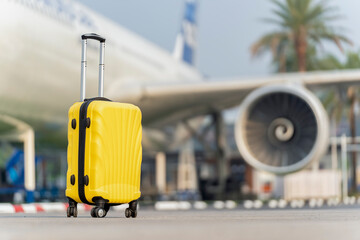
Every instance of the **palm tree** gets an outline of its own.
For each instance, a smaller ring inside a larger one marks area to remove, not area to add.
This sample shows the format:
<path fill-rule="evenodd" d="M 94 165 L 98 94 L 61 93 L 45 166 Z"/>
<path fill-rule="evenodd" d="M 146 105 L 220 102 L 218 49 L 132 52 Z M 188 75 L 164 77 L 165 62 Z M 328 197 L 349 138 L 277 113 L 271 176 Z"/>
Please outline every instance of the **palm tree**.
<path fill-rule="evenodd" d="M 346 112 L 349 118 L 350 134 L 352 138 L 352 144 L 356 144 L 356 122 L 355 107 L 357 100 L 357 96 L 359 96 L 359 87 L 352 86 L 347 89 L 347 95 L 349 102 L 345 103 L 337 96 L 332 96 L 333 92 L 328 92 L 327 99 L 331 101 L 323 101 L 325 108 L 331 112 L 330 116 L 333 117 L 335 114 L 335 119 L 338 121 L 341 116 L 341 113 Z M 360 52 L 349 52 L 346 54 L 346 58 L 345 62 L 340 62 L 334 55 L 330 54 L 321 59 L 318 59 L 319 67 L 320 70 L 348 69 L 355 69 L 360 68 Z M 351 189 L 353 193 L 357 193 L 357 154 L 354 150 L 352 153 L 352 178 Z M 331 119 L 334 120 L 334 118 Z"/>
<path fill-rule="evenodd" d="M 337 57 L 332 54 L 328 54 L 321 58 L 315 58 L 318 64 L 317 65 L 316 70 L 330 70 L 351 69 L 359 69 L 360 67 L 360 51 L 354 52 L 350 52 L 350 51 L 346 53 L 346 57 L 344 62 L 340 61 Z"/>
<path fill-rule="evenodd" d="M 277 31 L 266 34 L 258 40 L 252 45 L 251 50 L 253 56 L 259 55 L 267 51 L 271 51 L 273 55 L 273 60 L 277 63 L 279 72 L 287 71 L 286 64 L 288 59 L 292 57 L 298 71 L 303 72 L 307 70 L 307 54 L 309 50 L 309 44 L 315 47 L 321 45 L 322 40 L 327 40 L 335 43 L 340 50 L 343 52 L 342 43 L 352 43 L 349 39 L 328 25 L 329 22 L 334 20 L 339 19 L 339 15 L 334 14 L 336 9 L 328 6 L 327 1 L 315 0 L 285 0 L 285 2 L 278 0 L 271 0 L 276 7 L 273 11 L 276 17 L 271 19 L 264 19 L 268 22 L 276 24 L 279 28 Z"/>

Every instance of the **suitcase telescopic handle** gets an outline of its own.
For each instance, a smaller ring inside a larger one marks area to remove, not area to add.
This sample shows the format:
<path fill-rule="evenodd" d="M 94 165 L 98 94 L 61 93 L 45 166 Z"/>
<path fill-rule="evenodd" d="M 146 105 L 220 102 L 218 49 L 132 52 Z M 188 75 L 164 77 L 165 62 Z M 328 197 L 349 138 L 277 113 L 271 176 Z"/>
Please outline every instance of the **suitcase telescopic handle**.
<path fill-rule="evenodd" d="M 89 33 L 91 34 L 85 34 L 81 36 L 82 42 L 82 48 L 81 69 L 81 101 L 84 101 L 85 98 L 86 82 L 87 53 L 87 40 L 89 39 L 96 40 L 100 42 L 100 51 L 99 72 L 99 80 L 98 93 L 99 97 L 104 97 L 104 62 L 105 42 L 105 38 L 104 38 L 99 35 L 94 33 Z"/>

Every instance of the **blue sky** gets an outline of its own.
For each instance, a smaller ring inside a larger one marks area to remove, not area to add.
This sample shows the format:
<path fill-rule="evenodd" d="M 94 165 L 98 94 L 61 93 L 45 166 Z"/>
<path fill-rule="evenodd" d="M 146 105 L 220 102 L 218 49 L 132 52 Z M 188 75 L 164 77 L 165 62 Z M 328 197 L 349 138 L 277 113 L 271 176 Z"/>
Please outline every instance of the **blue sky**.
<path fill-rule="evenodd" d="M 270 60 L 270 55 L 255 59 L 251 58 L 249 49 L 252 43 L 264 33 L 274 30 L 272 25 L 264 23 L 261 19 L 271 16 L 272 3 L 268 0 L 200 0 L 198 16 L 198 48 L 196 64 L 200 71 L 214 78 L 221 78 L 237 76 L 261 76 L 271 73 Z M 180 28 L 180 24 L 183 12 L 184 0 L 84 0 L 77 0 L 81 3 L 167 50 L 172 51 L 175 41 L 176 35 Z M 359 50 L 360 42 L 360 30 L 359 26 L 360 18 L 359 12 L 360 6 L 360 1 L 352 0 L 331 0 L 330 4 L 339 8 L 339 13 L 345 17 L 333 25 L 344 27 L 347 35 L 354 43 L 354 47 L 347 47 L 351 50 Z M 325 48 L 340 56 L 340 52 L 329 44 L 324 44 Z"/>

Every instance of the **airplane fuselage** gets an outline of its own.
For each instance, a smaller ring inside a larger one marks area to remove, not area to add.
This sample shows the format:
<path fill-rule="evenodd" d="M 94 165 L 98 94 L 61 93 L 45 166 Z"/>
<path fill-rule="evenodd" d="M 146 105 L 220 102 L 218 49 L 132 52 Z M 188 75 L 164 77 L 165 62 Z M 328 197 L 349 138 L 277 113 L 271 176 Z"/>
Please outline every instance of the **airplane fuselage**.
<path fill-rule="evenodd" d="M 41 121 L 47 123 L 64 125 L 67 120 L 67 110 L 72 103 L 80 100 L 80 76 L 81 34 L 89 32 L 95 32 L 107 37 L 105 56 L 105 96 L 116 101 L 132 102 L 143 84 L 151 83 L 178 82 L 187 79 L 193 81 L 202 81 L 202 76 L 195 68 L 173 58 L 171 54 L 97 14 L 89 9 L 75 2 L 69 1 L 45 1 L 41 0 L 25 1 L 8 0 L 0 2 L 0 27 L 2 34 L 0 41 L 1 50 L 0 59 L 1 78 L 0 97 L 0 112 L 33 122 Z M 93 97 L 97 95 L 98 61 L 98 42 L 89 42 L 87 76 L 87 97 Z M 114 89 L 123 89 L 115 93 Z"/>

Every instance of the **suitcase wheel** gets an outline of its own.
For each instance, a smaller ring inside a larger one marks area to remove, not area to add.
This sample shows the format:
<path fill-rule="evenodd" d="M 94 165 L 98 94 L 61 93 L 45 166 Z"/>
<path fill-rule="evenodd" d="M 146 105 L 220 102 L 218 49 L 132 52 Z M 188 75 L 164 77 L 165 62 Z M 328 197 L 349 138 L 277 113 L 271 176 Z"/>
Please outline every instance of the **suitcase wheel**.
<path fill-rule="evenodd" d="M 102 218 L 106 216 L 107 212 L 104 208 L 99 207 L 95 207 L 91 209 L 91 216 L 95 218 Z"/>
<path fill-rule="evenodd" d="M 132 218 L 136 218 L 137 216 L 137 210 L 133 211 L 132 212 Z"/>
<path fill-rule="evenodd" d="M 110 208 L 110 205 L 106 203 L 106 202 L 103 198 L 99 197 L 94 200 L 96 205 L 96 206 L 91 209 L 91 213 L 90 213 L 92 217 L 97 218 L 102 218 L 106 216 Z"/>
<path fill-rule="evenodd" d="M 136 200 L 129 203 L 129 208 L 126 208 L 125 213 L 125 217 L 128 218 L 133 217 L 131 218 L 136 218 L 137 216 L 137 202 Z"/>
<path fill-rule="evenodd" d="M 125 211 L 125 217 L 128 218 L 133 217 L 131 218 L 136 218 L 137 216 L 137 210 L 134 211 L 129 208 L 126 208 Z"/>
<path fill-rule="evenodd" d="M 78 213 L 77 208 L 77 202 L 76 202 L 70 198 L 69 199 L 69 205 L 67 209 L 67 216 L 68 218 L 72 216 L 75 217 L 77 217 Z"/>
<path fill-rule="evenodd" d="M 78 214 L 77 207 L 69 206 L 67 209 L 67 217 L 71 217 L 72 216 L 76 218 Z"/>
<path fill-rule="evenodd" d="M 126 218 L 130 218 L 131 216 L 132 211 L 128 208 L 125 209 L 125 214 Z"/>
<path fill-rule="evenodd" d="M 90 212 L 91 216 L 91 217 L 95 218 L 96 217 L 95 210 L 96 207 L 95 207 L 91 209 L 91 214 Z"/>

